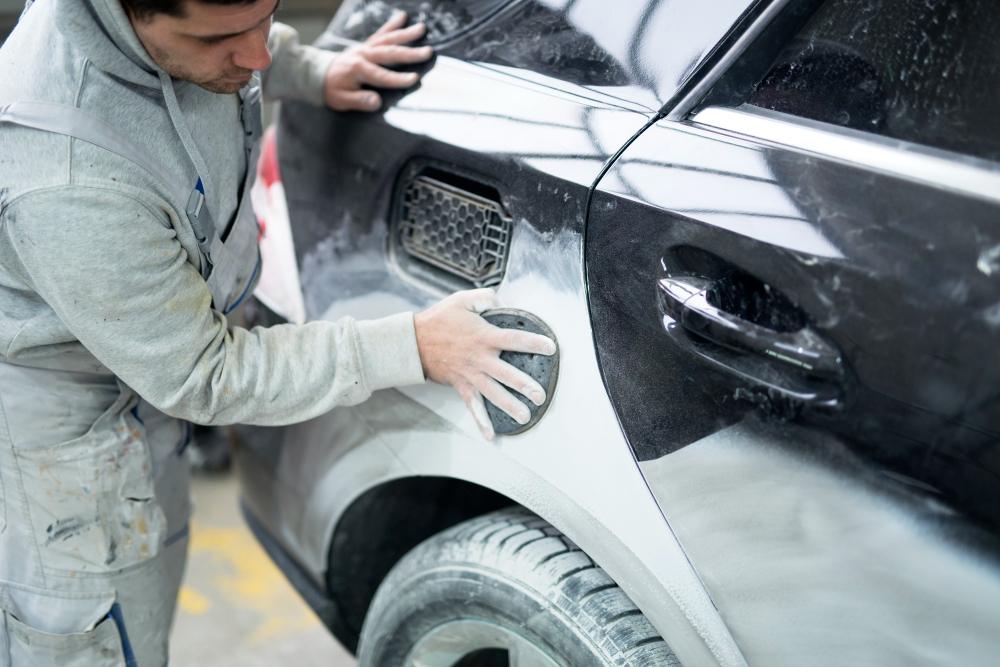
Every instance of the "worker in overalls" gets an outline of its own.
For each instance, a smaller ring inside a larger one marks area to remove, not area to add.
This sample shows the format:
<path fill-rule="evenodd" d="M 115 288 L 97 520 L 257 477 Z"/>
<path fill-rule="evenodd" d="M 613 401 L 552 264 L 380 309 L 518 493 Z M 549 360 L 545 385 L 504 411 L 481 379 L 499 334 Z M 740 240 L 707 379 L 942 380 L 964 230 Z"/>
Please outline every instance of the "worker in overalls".
<path fill-rule="evenodd" d="M 227 326 L 227 318 L 251 293 L 260 269 L 256 222 L 249 203 L 255 146 L 260 135 L 260 76 L 272 97 L 301 99 L 341 110 L 374 110 L 382 104 L 374 88 L 404 88 L 416 82 L 416 74 L 390 71 L 385 65 L 426 61 L 431 49 L 406 46 L 424 31 L 397 15 L 370 39 L 340 56 L 298 44 L 295 31 L 271 22 L 279 0 L 36 0 L 0 50 L 0 644 L 0 665 L 164 667 L 168 635 L 184 564 L 189 510 L 188 475 L 181 451 L 193 423 L 280 425 L 312 418 L 336 406 L 361 402 L 377 389 L 433 380 L 453 385 L 463 396 L 489 436 L 481 393 L 523 423 L 530 414 L 501 384 L 543 402 L 543 388 L 499 359 L 501 349 L 552 354 L 555 343 L 537 335 L 495 329 L 476 313 L 492 306 L 490 291 L 461 292 L 416 315 L 405 313 L 375 321 L 324 321 L 249 330 Z"/>

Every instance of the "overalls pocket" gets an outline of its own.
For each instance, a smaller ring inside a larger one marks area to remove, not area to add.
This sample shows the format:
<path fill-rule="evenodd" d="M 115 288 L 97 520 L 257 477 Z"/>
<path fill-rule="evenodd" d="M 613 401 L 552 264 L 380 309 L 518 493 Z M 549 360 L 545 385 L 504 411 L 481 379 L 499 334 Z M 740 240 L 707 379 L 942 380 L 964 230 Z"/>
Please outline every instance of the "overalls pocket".
<path fill-rule="evenodd" d="M 52 616 L 63 616 L 63 622 L 74 621 L 57 629 L 67 632 L 53 632 L 52 619 L 47 620 L 50 625 L 41 627 L 20 618 L 9 598 L 0 609 L 0 639 L 6 638 L 6 642 L 0 641 L 0 658 L 10 658 L 2 664 L 22 667 L 127 667 L 125 644 L 117 622 L 113 617 L 114 595 L 72 595 L 46 591 L 34 600 L 34 607 L 53 606 Z"/>
<path fill-rule="evenodd" d="M 11 664 L 18 667 L 114 667 L 126 667 L 121 638 L 114 620 L 107 616 L 91 630 L 86 632 L 59 635 L 43 632 L 21 622 L 11 614 L 5 614 L 10 650 Z"/>
<path fill-rule="evenodd" d="M 84 436 L 52 446 L 14 449 L 31 519 L 31 527 L 44 569 L 58 573 L 104 573 L 121 569 L 152 558 L 159 552 L 165 530 L 165 518 L 155 498 L 150 456 L 141 423 L 117 401 Z"/>

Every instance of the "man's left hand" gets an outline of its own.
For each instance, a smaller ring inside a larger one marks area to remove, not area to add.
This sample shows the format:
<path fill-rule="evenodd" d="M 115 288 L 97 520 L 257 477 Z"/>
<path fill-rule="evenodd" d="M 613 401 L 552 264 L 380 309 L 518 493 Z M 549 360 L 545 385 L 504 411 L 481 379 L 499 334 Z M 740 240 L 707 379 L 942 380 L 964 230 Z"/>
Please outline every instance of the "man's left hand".
<path fill-rule="evenodd" d="M 381 97 L 377 92 L 361 88 L 365 85 L 381 88 L 398 89 L 407 88 L 415 84 L 420 77 L 417 73 L 392 71 L 385 66 L 426 62 L 434 53 L 430 46 L 415 47 L 405 46 L 425 35 L 426 27 L 422 22 L 405 28 L 406 13 L 398 10 L 386 23 L 364 42 L 347 49 L 334 59 L 325 76 L 324 93 L 326 105 L 337 111 L 374 111 L 380 108 L 382 103 Z"/>

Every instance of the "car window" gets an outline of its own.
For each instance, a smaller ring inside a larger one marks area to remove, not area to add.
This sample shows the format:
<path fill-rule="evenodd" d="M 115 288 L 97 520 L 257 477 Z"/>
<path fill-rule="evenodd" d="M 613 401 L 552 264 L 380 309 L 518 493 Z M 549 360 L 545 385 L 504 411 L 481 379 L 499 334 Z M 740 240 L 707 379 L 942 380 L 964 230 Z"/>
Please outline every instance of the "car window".
<path fill-rule="evenodd" d="M 406 11 L 411 22 L 423 21 L 428 25 L 427 41 L 432 44 L 444 41 L 472 26 L 510 2 L 510 0 L 394 0 L 387 2 L 380 0 L 347 0 L 345 9 L 338 12 L 336 32 L 352 39 L 362 40 L 369 36 L 389 18 L 395 9 Z"/>
<path fill-rule="evenodd" d="M 1000 161 L 1000 10 L 997 0 L 827 0 L 777 58 L 748 99 L 752 105 L 908 141 Z"/>

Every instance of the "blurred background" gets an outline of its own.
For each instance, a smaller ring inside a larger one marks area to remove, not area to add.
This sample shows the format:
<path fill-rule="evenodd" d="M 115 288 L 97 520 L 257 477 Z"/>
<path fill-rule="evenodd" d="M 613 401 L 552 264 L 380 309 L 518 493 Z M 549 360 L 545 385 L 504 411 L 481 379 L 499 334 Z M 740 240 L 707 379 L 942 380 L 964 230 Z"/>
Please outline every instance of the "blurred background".
<path fill-rule="evenodd" d="M 195 514 L 192 524 L 188 566 L 180 596 L 177 617 L 171 641 L 171 666 L 259 667 L 285 663 L 303 667 L 352 667 L 357 663 L 332 637 L 262 550 L 245 525 L 238 508 L 238 488 L 230 471 L 223 465 L 211 472 L 196 471 L 193 483 Z M 310 43 L 323 31 L 341 0 L 283 0 L 277 19 L 298 28 L 303 43 Z M 23 0 L 0 0 L 0 43 L 14 26 L 24 4 Z M 265 116 L 270 118 L 274 110 L 268 105 Z"/>

